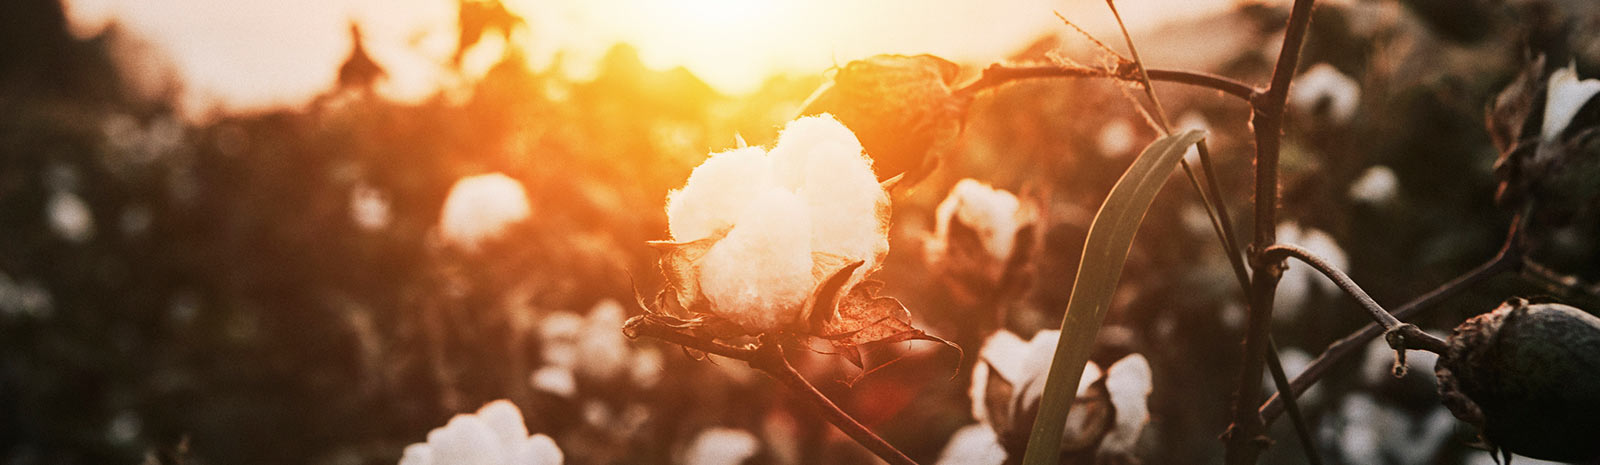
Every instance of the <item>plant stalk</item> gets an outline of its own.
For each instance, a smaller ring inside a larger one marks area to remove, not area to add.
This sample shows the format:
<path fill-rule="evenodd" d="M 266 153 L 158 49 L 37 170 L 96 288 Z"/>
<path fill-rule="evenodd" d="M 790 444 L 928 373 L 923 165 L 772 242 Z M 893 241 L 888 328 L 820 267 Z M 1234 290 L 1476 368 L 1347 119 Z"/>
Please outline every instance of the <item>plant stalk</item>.
<path fill-rule="evenodd" d="M 1261 252 L 1275 244 L 1276 208 L 1279 199 L 1278 170 L 1283 116 L 1289 88 L 1298 65 L 1301 49 L 1308 31 L 1314 0 L 1295 0 L 1290 14 L 1283 44 L 1275 65 L 1270 85 L 1264 93 L 1252 95 L 1252 122 L 1256 143 L 1255 204 L 1253 255 L 1251 262 L 1254 271 L 1249 299 L 1250 310 L 1241 359 L 1241 367 L 1234 402 L 1233 424 L 1226 435 L 1225 463 L 1232 465 L 1254 464 L 1265 446 L 1264 425 L 1256 407 L 1262 394 L 1260 382 L 1276 288 L 1281 275 L 1282 263 L 1264 259 Z"/>

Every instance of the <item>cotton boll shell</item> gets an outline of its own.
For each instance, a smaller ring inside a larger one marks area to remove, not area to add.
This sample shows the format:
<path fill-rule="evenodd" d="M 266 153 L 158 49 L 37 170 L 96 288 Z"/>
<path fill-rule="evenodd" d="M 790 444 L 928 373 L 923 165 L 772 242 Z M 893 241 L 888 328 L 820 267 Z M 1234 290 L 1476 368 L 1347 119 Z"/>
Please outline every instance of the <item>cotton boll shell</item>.
<path fill-rule="evenodd" d="M 1456 328 L 1449 341 L 1449 347 L 1436 366 L 1443 402 L 1458 418 L 1478 426 L 1490 443 L 1521 455 L 1547 460 L 1580 461 L 1600 459 L 1600 375 L 1600 318 L 1562 304 L 1531 304 L 1516 298 L 1489 313 L 1472 318 Z"/>
<path fill-rule="evenodd" d="M 929 156 L 940 144 L 953 138 L 958 133 L 969 98 L 952 93 L 951 87 L 961 70 L 957 64 L 932 55 L 907 56 L 886 54 L 849 62 L 837 71 L 830 82 L 816 92 L 801 111 L 801 115 L 832 114 L 854 131 L 878 166 L 878 179 L 885 179 L 907 172 L 914 172 L 918 178 L 933 166 L 936 159 Z"/>
<path fill-rule="evenodd" d="M 866 261 L 865 270 L 873 270 L 888 250 L 887 234 L 889 214 L 889 198 L 873 174 L 871 160 L 862 155 L 862 150 L 854 135 L 844 126 L 830 116 L 800 118 L 789 123 L 780 135 L 778 142 L 769 155 L 778 184 L 799 193 L 806 201 L 812 221 L 810 248 L 815 252 L 844 257 L 848 261 Z"/>
<path fill-rule="evenodd" d="M 811 222 L 804 199 L 784 189 L 767 189 L 752 199 L 726 237 L 712 246 L 700 263 L 700 284 L 711 305 L 711 312 L 727 319 L 753 333 L 769 332 L 799 322 L 803 314 L 803 304 L 815 285 L 811 247 Z"/>
<path fill-rule="evenodd" d="M 693 170 L 684 187 L 669 194 L 667 208 L 669 232 L 675 241 L 688 242 L 707 237 L 718 231 L 731 227 L 753 198 L 769 187 L 771 183 L 772 169 L 766 154 L 760 147 L 747 147 L 713 155 Z"/>

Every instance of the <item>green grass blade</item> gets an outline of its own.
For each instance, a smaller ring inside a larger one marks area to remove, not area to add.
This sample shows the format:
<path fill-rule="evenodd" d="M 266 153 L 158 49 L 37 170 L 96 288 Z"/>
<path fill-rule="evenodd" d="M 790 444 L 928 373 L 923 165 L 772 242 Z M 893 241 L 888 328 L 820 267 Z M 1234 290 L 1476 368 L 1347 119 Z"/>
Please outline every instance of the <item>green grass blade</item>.
<path fill-rule="evenodd" d="M 1043 395 L 1024 458 L 1024 465 L 1053 465 L 1059 458 L 1060 442 L 1068 412 L 1074 400 L 1083 369 L 1110 302 L 1135 235 L 1150 205 L 1189 147 L 1204 138 L 1204 131 L 1190 130 L 1157 139 L 1147 146 L 1112 189 L 1091 224 L 1065 316 L 1060 337 L 1047 378 Z"/>

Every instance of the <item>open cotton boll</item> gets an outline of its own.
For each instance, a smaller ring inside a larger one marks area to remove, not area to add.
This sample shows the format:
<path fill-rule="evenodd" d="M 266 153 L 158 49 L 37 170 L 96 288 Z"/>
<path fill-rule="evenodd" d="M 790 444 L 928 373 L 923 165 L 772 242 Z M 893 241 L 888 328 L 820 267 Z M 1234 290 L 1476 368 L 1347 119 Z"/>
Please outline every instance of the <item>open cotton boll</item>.
<path fill-rule="evenodd" d="M 889 200 L 872 169 L 871 160 L 864 156 L 860 144 L 852 132 L 829 115 L 797 119 L 787 125 L 769 156 L 778 182 L 781 186 L 797 192 L 804 198 L 813 219 L 810 244 L 813 251 L 867 262 L 861 269 L 871 271 L 888 251 L 887 239 Z"/>
<path fill-rule="evenodd" d="M 1295 85 L 1290 88 L 1288 99 L 1290 105 L 1304 112 L 1317 112 L 1326 111 L 1325 116 L 1333 122 L 1342 123 L 1349 121 L 1354 115 L 1359 106 L 1361 91 L 1359 83 L 1328 63 L 1321 63 L 1313 66 L 1295 79 Z"/>
<path fill-rule="evenodd" d="M 977 180 L 968 178 L 957 182 L 947 197 L 941 202 L 936 211 L 935 235 L 939 238 L 948 238 L 951 221 L 957 221 L 977 232 L 986 251 L 999 262 L 1009 258 L 1013 248 L 1017 231 L 1024 225 L 1019 211 L 1021 204 L 1018 198 L 1008 191 L 991 187 Z"/>
<path fill-rule="evenodd" d="M 540 434 L 529 436 L 520 410 L 508 400 L 497 400 L 486 405 L 473 414 L 458 414 L 444 426 L 428 432 L 426 443 L 412 444 L 405 448 L 399 465 L 559 465 L 565 460 L 558 446 L 547 436 Z"/>
<path fill-rule="evenodd" d="M 1102 441 L 1101 449 L 1110 453 L 1127 454 L 1132 452 L 1149 418 L 1147 400 L 1153 388 L 1151 368 L 1146 358 L 1140 354 L 1131 354 L 1112 364 L 1105 374 L 1107 392 L 1115 411 L 1114 425 Z"/>
<path fill-rule="evenodd" d="M 676 242 L 688 242 L 704 238 L 733 225 L 738 216 L 755 196 L 771 186 L 772 169 L 767 155 L 760 147 L 747 147 L 715 154 L 694 169 L 684 187 L 669 194 L 667 210 L 670 236 Z"/>
<path fill-rule="evenodd" d="M 752 331 L 762 332 L 776 329 L 799 320 L 803 311 L 803 304 L 815 285 L 811 248 L 811 223 L 805 201 L 795 193 L 779 188 L 769 188 L 751 200 L 727 235 L 711 247 L 700 263 L 699 275 L 701 288 L 710 301 L 712 312 Z"/>
<path fill-rule="evenodd" d="M 1389 203 L 1396 197 L 1399 187 L 1399 179 L 1393 170 L 1386 166 L 1379 165 L 1368 168 L 1349 188 L 1348 194 L 1352 200 L 1371 205 L 1381 205 Z"/>
<path fill-rule="evenodd" d="M 1574 63 L 1568 66 L 1554 71 L 1547 82 L 1547 97 L 1541 132 L 1542 142 L 1553 142 L 1566 128 L 1582 107 L 1597 94 L 1600 94 L 1600 80 L 1594 79 L 1579 80 Z"/>
<path fill-rule="evenodd" d="M 615 379 L 626 371 L 631 352 L 631 348 L 625 335 L 617 329 L 622 327 L 626 318 L 625 310 L 616 300 L 606 299 L 597 304 L 590 312 L 585 321 L 585 328 L 580 337 L 577 346 L 582 362 L 575 367 L 579 374 L 593 379 L 606 380 Z"/>
<path fill-rule="evenodd" d="M 453 244 L 467 250 L 476 250 L 483 242 L 502 234 L 512 225 L 527 219 L 532 214 L 525 188 L 518 181 L 500 173 L 463 177 L 454 184 L 446 198 L 441 214 L 439 227 L 441 235 L 447 243 Z"/>
<path fill-rule="evenodd" d="M 739 465 L 760 451 L 760 443 L 754 435 L 746 431 L 727 428 L 710 428 L 700 433 L 685 450 L 681 463 L 701 465 Z"/>
<path fill-rule="evenodd" d="M 942 451 L 936 465 L 1000 465 L 1004 463 L 1008 455 L 993 429 L 983 424 L 973 424 L 961 428 L 954 433 Z"/>

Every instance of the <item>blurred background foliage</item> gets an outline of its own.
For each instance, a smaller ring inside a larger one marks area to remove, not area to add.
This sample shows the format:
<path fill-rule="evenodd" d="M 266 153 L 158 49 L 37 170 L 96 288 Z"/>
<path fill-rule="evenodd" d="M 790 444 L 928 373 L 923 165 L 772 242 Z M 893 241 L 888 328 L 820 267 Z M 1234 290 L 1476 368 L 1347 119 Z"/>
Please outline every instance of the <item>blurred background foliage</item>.
<path fill-rule="evenodd" d="M 560 310 L 595 317 L 610 299 L 634 315 L 633 291 L 660 285 L 648 240 L 665 239 L 663 200 L 709 152 L 735 147 L 735 136 L 767 145 L 824 76 L 776 76 L 749 96 L 723 96 L 683 69 L 651 70 L 624 44 L 606 55 L 592 81 L 573 82 L 556 71 L 534 72 L 508 59 L 473 85 L 469 97 L 399 105 L 374 96 L 370 86 L 384 75 L 356 43 L 336 85 L 307 107 L 189 121 L 174 109 L 179 82 L 152 98 L 132 90 L 114 56 L 117 28 L 86 40 L 72 36 L 55 0 L 0 2 L 0 463 L 394 463 L 401 449 L 453 415 L 502 397 L 521 405 L 533 431 L 552 434 L 573 463 L 667 463 L 706 426 L 752 430 L 763 442 L 760 463 L 852 463 L 865 454 L 743 366 L 696 361 L 653 341 L 627 342 L 621 366 L 659 365 L 660 380 L 580 370 L 572 395 L 548 392 L 529 379 L 553 350 L 544 323 Z M 1283 219 L 1328 233 L 1347 256 L 1350 273 L 1381 303 L 1395 306 L 1486 260 L 1499 246 L 1511 215 L 1493 206 L 1495 152 L 1483 128 L 1485 103 L 1518 71 L 1526 45 L 1576 63 L 1582 76 L 1600 73 L 1600 15 L 1586 1 L 1328 1 L 1318 9 L 1303 63 L 1329 65 L 1359 85 L 1293 113 L 1284 154 Z M 1034 260 L 1034 286 L 1011 306 L 1009 326 L 1025 335 L 1058 324 L 1090 217 L 1137 149 L 1155 136 L 1126 97 L 1131 89 L 1107 81 L 1032 81 L 980 95 L 940 169 L 896 202 L 890 261 L 879 275 L 931 333 L 956 338 L 974 355 L 982 335 L 956 336 L 981 310 L 934 277 L 919 251 L 933 224 L 933 210 L 954 182 L 969 176 L 1043 200 L 1045 227 Z M 1104 365 L 1130 351 L 1146 353 L 1155 372 L 1152 417 L 1139 454 L 1148 463 L 1213 463 L 1220 455 L 1243 318 L 1235 285 L 1189 186 L 1175 178 L 1154 205 L 1128 263 L 1099 362 Z M 951 378 L 950 365 L 908 363 L 845 387 L 854 373 L 833 359 L 794 354 L 812 380 L 913 457 L 932 463 L 952 431 L 969 422 L 965 377 Z M 1177 21 L 1139 42 L 1152 65 L 1223 73 L 1251 83 L 1267 80 L 1287 7 L 1281 2 Z M 1327 380 L 1306 408 L 1334 462 L 1361 463 L 1355 454 L 1421 445 L 1403 441 L 1350 452 L 1339 439 L 1348 423 L 1377 425 L 1394 441 L 1439 408 L 1429 385 L 1371 385 L 1355 360 Z M 444 196 L 457 178 L 500 171 L 526 185 L 533 217 L 479 251 L 450 246 L 436 231 Z M 1176 121 L 1208 127 L 1223 189 L 1236 216 L 1250 211 L 1248 108 L 1213 91 L 1159 85 Z M 1302 309 L 1274 326 L 1284 349 L 1311 354 L 1367 322 L 1342 295 L 1310 292 Z M 1558 292 L 1509 275 L 1447 303 L 1418 323 L 1442 331 L 1510 296 Z M 1549 232 L 1548 263 L 1590 283 L 1600 277 L 1595 220 Z M 1016 54 L 1014 60 L 1100 59 L 1080 37 L 1065 31 Z M 462 15 L 463 50 L 484 35 L 521 25 L 491 8 Z M 1468 457 L 1469 428 L 1455 422 L 1422 463 L 1459 463 Z M 1353 184 L 1378 165 L 1393 171 L 1394 188 L 1376 201 L 1351 195 Z M 1267 463 L 1303 461 L 1285 422 L 1278 422 Z M 1404 422 L 1350 414 L 1339 399 L 1365 394 Z M 1339 99 L 1354 100 L 1355 117 L 1336 115 Z M 1557 293 L 1592 310 L 1593 295 Z"/>

